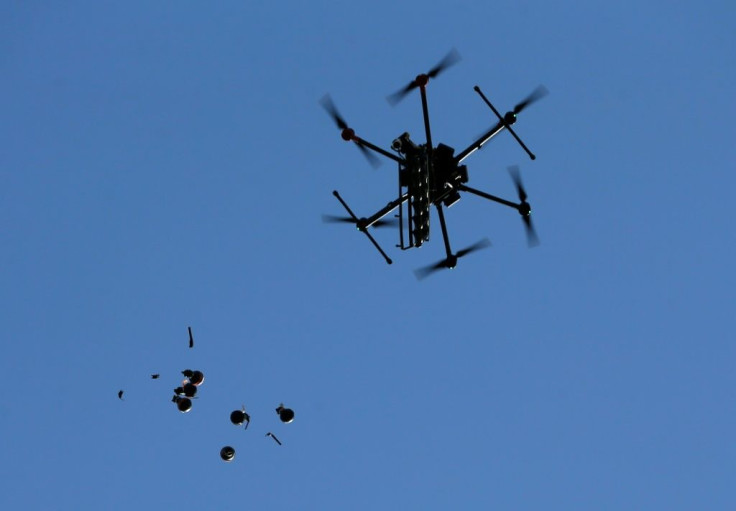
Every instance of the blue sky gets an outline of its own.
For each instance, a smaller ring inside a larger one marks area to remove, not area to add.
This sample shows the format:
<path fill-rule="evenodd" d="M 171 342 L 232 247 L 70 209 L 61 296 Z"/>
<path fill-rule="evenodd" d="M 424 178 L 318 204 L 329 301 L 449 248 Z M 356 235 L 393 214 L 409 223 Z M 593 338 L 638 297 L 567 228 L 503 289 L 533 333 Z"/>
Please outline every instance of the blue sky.
<path fill-rule="evenodd" d="M 4 399 L 0 401 L 0 508 L 9 509 L 150 509 L 183 505 L 208 509 L 669 509 L 726 509 L 733 505 L 736 470 L 733 324 L 736 244 L 730 220 L 733 161 L 735 8 L 728 2 L 503 2 L 378 2 L 369 3 L 291 2 L 255 6 L 237 2 L 74 2 L 61 5 L 11 1 L 0 4 L 0 219 L 0 292 Z M 507 165 L 520 164 L 541 246 L 529 250 L 516 212 L 468 195 L 446 212 L 455 250 L 487 237 L 494 245 L 419 283 L 412 271 L 444 257 L 436 218 L 431 242 L 416 250 L 399 252 L 392 230 L 374 232 L 395 263 L 388 267 L 365 239 L 348 226 L 323 224 L 320 215 L 343 213 L 331 190 L 338 189 L 359 216 L 371 214 L 396 196 L 395 166 L 387 161 L 376 171 L 346 142 L 317 102 L 327 91 L 358 135 L 385 148 L 404 131 L 423 142 L 421 107 L 417 92 L 394 108 L 384 98 L 441 59 L 453 47 L 464 58 L 427 87 L 433 139 L 461 150 L 495 121 L 472 87 L 478 84 L 501 111 L 508 110 L 541 83 L 551 94 L 522 113 L 515 130 L 538 157 L 533 163 L 506 132 L 466 160 L 472 186 L 513 200 Z M 169 400 L 185 368 L 202 369 L 207 376 L 191 414 L 178 414 Z M 228 423 L 228 415 L 245 403 L 253 421 L 245 433 Z M 293 424 L 280 424 L 274 410 L 281 401 L 297 412 Z M 217 452 L 228 443 L 238 451 L 232 464 L 222 463 Z M 194 328 L 196 348 L 187 349 L 187 326 Z M 269 430 L 282 440 L 281 448 L 263 435 Z"/>

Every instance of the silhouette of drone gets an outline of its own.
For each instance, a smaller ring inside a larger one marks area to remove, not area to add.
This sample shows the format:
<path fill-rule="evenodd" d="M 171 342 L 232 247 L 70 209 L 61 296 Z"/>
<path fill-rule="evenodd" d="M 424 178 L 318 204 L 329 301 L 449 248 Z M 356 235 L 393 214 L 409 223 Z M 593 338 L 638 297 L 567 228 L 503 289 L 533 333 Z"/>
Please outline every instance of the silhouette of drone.
<path fill-rule="evenodd" d="M 461 198 L 461 192 L 466 192 L 517 210 L 523 220 L 529 246 L 538 245 L 538 239 L 531 220 L 531 209 L 517 166 L 509 167 L 511 177 L 516 187 L 519 201 L 513 202 L 467 186 L 468 178 L 467 167 L 461 163 L 501 131 L 508 130 L 533 161 L 536 158 L 512 128 L 519 114 L 530 105 L 547 94 L 546 87 L 540 86 L 511 110 L 502 116 L 477 86 L 473 88 L 498 118 L 497 123 L 456 156 L 453 148 L 441 143 L 433 145 L 428 111 L 426 88 L 429 82 L 461 58 L 454 49 L 427 73 L 417 75 L 409 84 L 387 98 L 391 104 L 396 104 L 416 88 L 420 91 L 426 140 L 423 145 L 411 141 L 409 133 L 404 133 L 392 141 L 390 152 L 358 136 L 339 113 L 330 96 L 326 94 L 320 102 L 341 131 L 342 139 L 355 145 L 374 167 L 380 163 L 379 154 L 398 163 L 399 192 L 397 197 L 369 217 L 358 217 L 335 189 L 333 194 L 350 216 L 323 215 L 324 222 L 343 222 L 352 224 L 369 239 L 389 265 L 391 260 L 368 230 L 369 227 L 396 225 L 397 221 L 385 220 L 385 216 L 398 208 L 399 248 L 405 250 L 421 246 L 430 239 L 430 208 L 435 205 L 442 232 L 446 256 L 443 260 L 415 271 L 417 278 L 422 278 L 441 268 L 454 268 L 459 258 L 490 245 L 489 241 L 485 239 L 456 252 L 451 249 L 443 208 L 451 206 Z"/>

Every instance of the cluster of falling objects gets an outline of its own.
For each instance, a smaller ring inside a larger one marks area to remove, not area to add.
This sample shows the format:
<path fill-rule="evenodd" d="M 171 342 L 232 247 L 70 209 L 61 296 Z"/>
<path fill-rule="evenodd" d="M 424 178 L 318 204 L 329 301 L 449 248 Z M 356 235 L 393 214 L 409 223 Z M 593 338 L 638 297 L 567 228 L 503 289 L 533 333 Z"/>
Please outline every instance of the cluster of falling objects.
<path fill-rule="evenodd" d="M 230 420 L 233 425 L 240 427 L 244 425 L 244 429 L 248 428 L 250 421 L 250 416 L 246 411 L 244 406 L 239 410 L 234 410 L 230 415 Z M 295 414 L 293 410 L 285 407 L 282 402 L 276 409 L 276 411 L 282 423 L 291 423 L 294 419 Z M 229 462 L 233 460 L 235 456 L 235 449 L 231 446 L 224 446 L 220 452 L 220 456 L 223 461 Z M 270 437 L 279 445 L 282 445 L 281 441 L 271 432 L 267 432 L 265 436 Z"/>
<path fill-rule="evenodd" d="M 204 381 L 204 374 L 200 371 L 187 369 L 181 372 L 185 377 L 181 386 L 174 389 L 174 395 L 172 399 L 181 413 L 188 413 L 192 408 L 192 401 L 196 396 L 199 387 Z M 245 405 L 241 409 L 232 411 L 230 415 L 230 422 L 234 425 L 239 427 L 243 426 L 246 431 L 250 423 L 250 416 L 246 411 Z M 285 407 L 282 403 L 275 409 L 282 423 L 291 423 L 294 419 L 295 414 L 293 410 Z M 227 462 L 233 461 L 235 454 L 235 449 L 231 446 L 226 446 L 221 449 L 220 454 L 221 459 Z M 278 445 L 282 445 L 281 441 L 272 433 L 269 432 L 265 435 L 272 438 Z"/>
<path fill-rule="evenodd" d="M 177 406 L 178 410 L 183 413 L 186 413 L 190 411 L 192 407 L 192 399 L 196 396 L 198 388 L 204 381 L 204 374 L 200 371 L 196 370 L 194 371 L 187 369 L 181 372 L 185 376 L 185 380 L 182 382 L 182 386 L 175 388 L 172 400 Z"/>
<path fill-rule="evenodd" d="M 174 394 L 172 401 L 181 413 L 188 413 L 192 408 L 192 399 L 196 399 L 196 395 L 199 387 L 204 381 L 204 375 L 202 371 L 186 369 L 181 372 L 185 378 L 180 386 L 174 389 Z M 234 410 L 230 415 L 230 419 L 231 423 L 239 427 L 245 425 L 243 429 L 247 429 L 250 422 L 250 415 L 246 412 L 245 405 L 239 410 Z M 291 423 L 294 419 L 295 414 L 292 409 L 285 407 L 282 403 L 275 409 L 282 423 Z M 235 454 L 235 449 L 230 446 L 226 446 L 221 449 L 220 454 L 221 459 L 227 462 L 233 461 Z M 190 349 L 194 347 L 194 340 L 191 327 L 188 327 Z M 281 441 L 272 433 L 269 432 L 265 435 L 272 438 L 278 445 L 282 445 Z M 124 391 L 120 390 L 117 397 L 122 400 Z M 159 379 L 160 374 L 152 374 L 151 379 Z"/>

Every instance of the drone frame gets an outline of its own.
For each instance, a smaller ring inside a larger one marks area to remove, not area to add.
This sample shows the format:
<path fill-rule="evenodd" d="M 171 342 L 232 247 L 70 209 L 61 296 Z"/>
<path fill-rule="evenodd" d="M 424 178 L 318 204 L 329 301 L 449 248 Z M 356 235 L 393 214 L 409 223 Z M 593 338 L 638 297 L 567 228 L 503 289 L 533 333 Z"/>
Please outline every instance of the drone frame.
<path fill-rule="evenodd" d="M 434 147 L 432 142 L 426 88 L 430 80 L 446 67 L 451 53 L 442 62 L 427 74 L 420 74 L 406 87 L 397 94 L 402 97 L 414 88 L 418 88 L 420 93 L 426 141 L 424 145 L 416 146 L 405 133 L 393 141 L 391 148 L 400 155 L 394 154 L 356 135 L 354 130 L 341 118 L 329 96 L 323 97 L 322 104 L 340 128 L 343 140 L 354 143 L 369 160 L 375 159 L 371 151 L 398 163 L 399 185 L 398 197 L 368 217 L 358 218 L 336 189 L 332 192 L 349 215 L 348 221 L 354 223 L 359 231 L 364 233 L 389 265 L 392 261 L 367 229 L 399 207 L 399 243 L 397 247 L 403 250 L 420 246 L 429 239 L 429 212 L 431 204 L 435 206 L 441 227 L 446 256 L 444 260 L 428 267 L 429 271 L 441 268 L 454 268 L 458 258 L 490 244 L 483 241 L 455 253 L 452 251 L 442 205 L 449 207 L 460 199 L 460 192 L 466 192 L 517 210 L 524 221 L 530 247 L 538 242 L 530 218 L 531 210 L 516 167 L 509 168 L 518 191 L 519 202 L 514 202 L 468 186 L 467 168 L 460 163 L 506 128 L 532 160 L 537 159 L 511 127 L 516 121 L 516 115 L 529 104 L 545 95 L 547 91 L 541 86 L 511 111 L 502 116 L 476 84 L 474 90 L 499 119 L 497 123 L 456 156 L 453 149 L 443 144 Z M 404 238 L 404 228 L 408 230 L 408 244 Z M 405 202 L 408 219 L 404 220 L 404 206 Z"/>

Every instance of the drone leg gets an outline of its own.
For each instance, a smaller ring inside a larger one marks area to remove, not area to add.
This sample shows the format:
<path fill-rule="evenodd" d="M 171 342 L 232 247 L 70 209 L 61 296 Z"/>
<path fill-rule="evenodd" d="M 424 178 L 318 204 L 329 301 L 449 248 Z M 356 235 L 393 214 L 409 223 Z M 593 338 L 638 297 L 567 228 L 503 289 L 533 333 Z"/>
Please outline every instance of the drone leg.
<path fill-rule="evenodd" d="M 447 231 L 444 215 L 441 204 L 437 202 L 436 206 L 439 218 L 442 231 L 443 239 L 447 257 L 449 261 L 452 257 L 452 253 L 450 245 L 449 238 Z"/>
<path fill-rule="evenodd" d="M 392 264 L 392 260 L 388 257 L 369 232 L 365 226 L 361 225 L 358 218 L 352 211 L 336 190 L 334 190 L 332 194 L 336 197 L 356 223 L 360 231 L 364 233 L 384 258 L 388 264 Z"/>
<path fill-rule="evenodd" d="M 384 258 L 386 260 L 387 264 L 392 264 L 392 260 L 389 258 L 376 241 L 372 236 L 367 230 L 366 228 L 363 228 L 362 231 L 369 239 L 375 247 L 380 253 Z"/>
<path fill-rule="evenodd" d="M 482 92 L 478 85 L 474 86 L 474 90 L 480 95 L 483 100 L 491 109 L 498 118 L 499 120 L 513 136 L 516 140 L 530 157 L 533 161 L 537 157 L 530 151 L 517 135 L 511 127 L 500 114 L 490 102 Z"/>
<path fill-rule="evenodd" d="M 513 208 L 519 210 L 521 205 L 489 194 L 473 188 L 467 186 L 463 184 L 458 184 L 457 187 L 458 190 L 468 192 L 481 197 Z"/>

